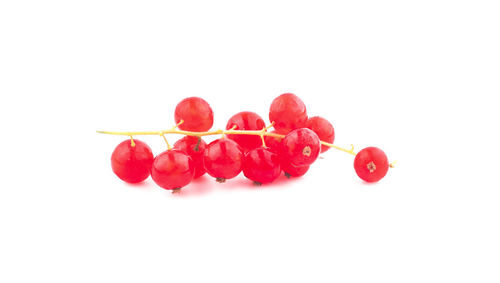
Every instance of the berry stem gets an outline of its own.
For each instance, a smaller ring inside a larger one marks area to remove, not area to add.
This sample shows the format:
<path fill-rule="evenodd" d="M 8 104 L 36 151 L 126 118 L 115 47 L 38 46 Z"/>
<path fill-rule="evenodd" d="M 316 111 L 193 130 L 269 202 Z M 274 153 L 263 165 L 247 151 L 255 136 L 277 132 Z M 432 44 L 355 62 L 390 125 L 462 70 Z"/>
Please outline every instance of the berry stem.
<path fill-rule="evenodd" d="M 178 134 L 182 135 L 202 137 L 202 136 L 219 135 L 225 135 L 229 134 L 238 135 L 255 135 L 259 136 L 263 139 L 264 136 L 268 136 L 278 138 L 283 138 L 286 136 L 280 134 L 268 132 L 266 131 L 274 125 L 272 124 L 266 127 L 261 130 L 235 130 L 234 127 L 228 130 L 218 130 L 202 132 L 198 132 L 179 130 L 176 128 L 184 121 L 182 121 L 172 128 L 167 130 L 155 131 L 148 131 L 126 132 L 102 131 L 97 131 L 97 133 L 112 135 L 121 135 L 130 137 L 140 135 L 159 135 L 163 137 L 166 142 L 169 149 L 171 148 L 164 135 L 167 134 Z M 348 153 L 352 155 L 356 155 L 356 152 L 354 152 L 354 147 L 355 146 L 351 145 L 351 149 L 346 149 L 327 142 L 321 141 L 321 144 Z M 265 145 L 264 140 L 262 145 Z"/>
<path fill-rule="evenodd" d="M 338 150 L 343 151 L 350 154 L 355 156 L 358 153 L 354 152 L 354 147 L 351 143 L 351 149 L 348 150 L 337 146 L 333 144 L 322 141 L 321 140 L 321 144 L 322 144 L 329 147 L 334 148 Z"/>
<path fill-rule="evenodd" d="M 265 142 L 264 135 L 265 137 L 264 133 L 266 132 L 267 128 L 265 127 L 261 130 L 260 139 L 261 137 L 262 147 L 266 148 L 267 147 Z"/>
<path fill-rule="evenodd" d="M 131 143 L 131 147 L 135 147 L 135 143 L 133 139 L 133 137 L 134 136 L 130 135 Z"/>
<path fill-rule="evenodd" d="M 233 125 L 230 129 L 225 131 L 223 129 L 222 134 L 222 138 L 225 138 L 229 131 L 232 131 L 236 129 L 237 127 L 237 125 Z"/>
<path fill-rule="evenodd" d="M 167 145 L 167 147 L 169 150 L 172 149 L 171 145 L 169 143 L 164 134 L 160 135 L 162 136 L 164 140 Z"/>

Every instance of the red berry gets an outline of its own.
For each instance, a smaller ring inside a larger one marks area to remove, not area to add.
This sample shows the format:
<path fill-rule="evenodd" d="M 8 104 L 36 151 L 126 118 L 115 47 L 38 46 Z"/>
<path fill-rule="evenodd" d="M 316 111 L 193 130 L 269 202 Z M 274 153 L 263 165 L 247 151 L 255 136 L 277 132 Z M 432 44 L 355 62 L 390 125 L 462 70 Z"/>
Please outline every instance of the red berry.
<path fill-rule="evenodd" d="M 235 177 L 242 171 L 243 153 L 241 148 L 235 141 L 225 138 L 218 139 L 208 144 L 205 150 L 203 160 L 207 173 L 221 182 Z"/>
<path fill-rule="evenodd" d="M 282 139 L 284 138 L 273 137 L 269 136 L 265 136 L 264 138 L 267 148 L 276 153 L 279 153 L 281 149 Z M 273 130 L 271 133 L 275 133 L 277 132 Z"/>
<path fill-rule="evenodd" d="M 180 126 L 179 124 L 179 129 L 189 131 L 193 131 L 200 132 L 209 130 L 213 124 L 213 112 L 210 106 L 206 101 L 201 98 L 197 97 L 190 97 L 184 99 L 177 104 L 175 111 L 175 122 L 178 123 L 182 120 L 184 121 Z"/>
<path fill-rule="evenodd" d="M 298 177 L 302 176 L 308 171 L 310 166 L 309 165 L 301 166 L 295 166 L 293 165 L 289 162 L 282 162 L 282 169 L 287 177 Z"/>
<path fill-rule="evenodd" d="M 245 176 L 249 179 L 261 184 L 273 182 L 277 178 L 278 178 L 281 172 L 280 161 L 279 155 L 265 148 L 261 147 L 260 148 L 256 148 L 246 153 L 244 158 L 243 165 L 243 172 Z"/>
<path fill-rule="evenodd" d="M 194 172 L 194 165 L 190 157 L 185 153 L 177 149 L 170 149 L 158 155 L 154 160 L 151 172 L 152 178 L 157 185 L 167 190 L 178 189 L 190 183 L 193 178 Z"/>
<path fill-rule="evenodd" d="M 308 119 L 307 124 L 306 122 L 306 127 L 312 130 L 317 134 L 321 141 L 324 141 L 329 143 L 333 143 L 335 134 L 334 133 L 334 129 L 331 123 L 327 120 L 321 117 L 317 116 Z M 326 151 L 331 148 L 330 147 L 323 145 L 321 147 L 321 153 Z"/>
<path fill-rule="evenodd" d="M 184 152 L 191 157 L 194 165 L 194 178 L 197 178 L 201 176 L 206 173 L 203 163 L 203 154 L 206 148 L 206 144 L 201 137 L 191 136 L 186 136 L 174 143 L 174 148 L 180 150 Z"/>
<path fill-rule="evenodd" d="M 275 122 L 274 127 L 278 133 L 285 134 L 295 129 L 304 127 L 307 121 L 307 113 L 305 105 L 300 98 L 295 95 L 291 93 L 286 93 L 281 95 L 274 99 L 271 105 L 269 114 L 269 118 L 271 122 Z"/>
<path fill-rule="evenodd" d="M 242 112 L 238 113 L 231 117 L 228 122 L 226 127 L 227 131 L 235 126 L 235 130 L 261 130 L 265 127 L 265 123 L 263 119 L 256 113 L 247 111 Z M 227 137 L 233 140 L 239 144 L 245 152 L 250 150 L 261 146 L 262 144 L 261 138 L 259 136 L 251 135 L 227 135 Z"/>
<path fill-rule="evenodd" d="M 312 164 L 317 158 L 319 154 L 320 150 L 320 141 L 318 137 L 312 130 L 305 128 L 301 128 L 292 131 L 286 135 L 282 142 L 282 158 L 285 160 L 289 160 L 292 165 L 297 166 L 303 166 Z"/>
<path fill-rule="evenodd" d="M 145 143 L 138 140 L 134 140 L 134 147 L 131 140 L 125 140 L 118 145 L 114 150 L 111 157 L 111 163 L 113 172 L 122 180 L 129 183 L 137 183 L 146 179 L 150 174 L 153 161 L 153 155 L 149 146 Z"/>
<path fill-rule="evenodd" d="M 389 167 L 389 163 L 386 155 L 381 149 L 374 147 L 368 147 L 361 150 L 356 156 L 354 162 L 354 167 L 357 174 L 360 178 L 367 182 L 376 182 L 383 178 L 386 174 Z"/>

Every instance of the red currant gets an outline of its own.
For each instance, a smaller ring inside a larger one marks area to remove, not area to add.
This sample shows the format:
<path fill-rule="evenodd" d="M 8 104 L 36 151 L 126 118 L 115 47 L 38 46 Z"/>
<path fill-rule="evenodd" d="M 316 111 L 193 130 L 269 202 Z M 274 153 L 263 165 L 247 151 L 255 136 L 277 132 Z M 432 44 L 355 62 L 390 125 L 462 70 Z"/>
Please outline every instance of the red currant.
<path fill-rule="evenodd" d="M 203 175 L 206 171 L 203 164 L 203 154 L 206 148 L 206 144 L 201 137 L 191 136 L 186 136 L 174 143 L 174 148 L 180 150 L 184 152 L 191 157 L 194 165 L 194 178 L 197 178 Z"/>
<path fill-rule="evenodd" d="M 287 177 L 298 177 L 302 176 L 308 171 L 310 166 L 309 165 L 301 166 L 295 166 L 293 165 L 289 162 L 282 162 L 282 169 Z"/>
<path fill-rule="evenodd" d="M 207 145 L 204 154 L 203 160 L 205 168 L 208 174 L 216 178 L 220 182 L 236 177 L 242 170 L 243 154 L 241 147 L 234 141 L 226 138 L 222 138 L 214 141 Z"/>
<path fill-rule="evenodd" d="M 317 116 L 308 119 L 307 124 L 306 122 L 306 127 L 312 130 L 317 134 L 321 141 L 324 141 L 329 143 L 333 143 L 335 134 L 334 133 L 334 129 L 333 127 L 329 121 L 321 117 Z M 330 147 L 323 145 L 321 147 L 321 154 L 331 148 Z"/>
<path fill-rule="evenodd" d="M 383 178 L 386 174 L 389 167 L 389 163 L 386 155 L 381 149 L 374 147 L 368 147 L 361 150 L 356 156 L 354 162 L 354 167 L 357 174 L 360 178 L 367 182 L 376 182 Z"/>
<path fill-rule="evenodd" d="M 243 165 L 243 172 L 246 177 L 251 180 L 260 184 L 269 183 L 273 181 L 278 178 L 281 172 L 280 159 L 278 155 L 270 150 L 260 147 L 261 148 L 256 148 L 246 153 L 244 158 Z"/>
<path fill-rule="evenodd" d="M 305 104 L 304 104 L 300 98 L 295 95 L 291 93 L 286 93 L 281 95 L 274 99 L 272 103 L 270 108 L 269 117 L 270 121 L 275 123 L 274 127 L 278 133 L 285 134 L 295 129 L 304 127 L 306 123 L 308 118 Z"/>
<path fill-rule="evenodd" d="M 279 153 L 281 149 L 282 139 L 282 138 L 273 137 L 269 136 L 265 136 L 264 138 L 267 148 L 276 153 Z M 271 133 L 276 133 L 276 131 L 272 131 Z"/>
<path fill-rule="evenodd" d="M 190 97 L 183 100 L 177 104 L 175 111 L 175 122 L 178 123 L 182 120 L 184 121 L 180 126 L 179 124 L 179 129 L 189 131 L 193 131 L 200 132 L 209 130 L 213 124 L 213 112 L 210 106 L 206 101 L 201 98 L 197 97 Z"/>
<path fill-rule="evenodd" d="M 155 157 L 152 168 L 151 173 L 152 178 L 156 184 L 165 189 L 169 190 L 178 189 L 190 183 L 193 178 L 194 172 L 194 165 L 190 157 L 185 153 L 177 149 L 171 149 L 162 153 Z"/>
<path fill-rule="evenodd" d="M 111 163 L 113 172 L 122 180 L 129 183 L 137 183 L 146 179 L 150 174 L 153 161 L 153 155 L 149 146 L 145 143 L 138 140 L 134 140 L 134 147 L 131 140 L 125 140 L 118 145 L 114 150 L 111 157 Z"/>
<path fill-rule="evenodd" d="M 303 166 L 312 164 L 316 160 L 318 156 L 320 151 L 320 147 L 321 143 L 318 137 L 312 130 L 305 128 L 301 128 L 292 131 L 286 135 L 282 142 L 282 159 L 290 161 L 291 165 L 298 166 Z"/>
<path fill-rule="evenodd" d="M 265 127 L 265 123 L 263 119 L 256 113 L 247 111 L 242 112 L 238 113 L 231 117 L 228 122 L 226 127 L 227 131 L 235 126 L 235 130 L 261 130 Z M 251 135 L 227 135 L 227 137 L 233 140 L 239 144 L 245 152 L 258 147 L 262 144 L 261 138 L 259 136 Z"/>

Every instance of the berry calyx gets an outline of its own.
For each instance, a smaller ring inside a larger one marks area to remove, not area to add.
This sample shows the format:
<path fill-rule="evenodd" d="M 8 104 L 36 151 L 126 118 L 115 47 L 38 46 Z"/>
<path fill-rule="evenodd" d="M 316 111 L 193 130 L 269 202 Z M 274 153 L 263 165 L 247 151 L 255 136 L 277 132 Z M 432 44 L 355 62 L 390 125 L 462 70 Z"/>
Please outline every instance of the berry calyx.
<path fill-rule="evenodd" d="M 282 149 L 281 151 L 283 160 L 288 160 L 292 165 L 297 166 L 303 166 L 312 164 L 316 160 L 318 156 L 320 151 L 320 147 L 321 143 L 318 137 L 312 130 L 305 128 L 301 128 L 292 131 L 286 135 L 282 142 Z"/>
<path fill-rule="evenodd" d="M 115 148 L 111 156 L 111 164 L 113 172 L 122 180 L 128 183 L 138 183 L 144 181 L 150 174 L 153 161 L 153 154 L 150 147 L 145 143 L 139 140 L 130 140 L 130 139 L 122 142 Z"/>
<path fill-rule="evenodd" d="M 291 93 L 284 93 L 273 100 L 273 101 L 270 107 L 269 116 L 270 121 L 275 123 L 274 127 L 278 133 L 282 134 L 286 134 L 295 129 L 305 127 L 308 118 L 305 104 L 304 104 L 300 98 L 295 95 Z"/>
<path fill-rule="evenodd" d="M 335 135 L 333 126 L 332 125 L 329 121 L 321 117 L 317 116 L 313 117 L 310 117 L 305 126 L 315 132 L 318 136 L 320 140 L 329 143 L 333 143 Z M 325 145 L 321 145 L 321 153 L 322 153 L 330 149 L 331 148 Z"/>
<path fill-rule="evenodd" d="M 183 100 L 177 104 L 175 111 L 175 121 L 178 125 L 179 129 L 183 130 L 188 131 L 200 132 L 209 130 L 213 124 L 213 112 L 210 106 L 206 101 L 201 98 L 197 97 L 190 97 Z M 184 123 L 179 124 L 182 121 Z"/>
<path fill-rule="evenodd" d="M 354 160 L 354 167 L 357 174 L 361 179 L 367 182 L 376 182 L 383 178 L 387 173 L 389 166 L 388 158 L 384 152 L 380 149 L 376 147 L 368 147 L 361 150 L 356 156 Z"/>
<path fill-rule="evenodd" d="M 278 178 L 281 172 L 280 158 L 277 154 L 266 148 L 260 147 L 261 148 L 256 148 L 246 153 L 243 162 L 243 172 L 246 177 L 251 180 L 258 183 L 263 184 L 269 183 L 273 181 Z"/>
<path fill-rule="evenodd" d="M 206 171 L 203 164 L 203 154 L 207 145 L 204 140 L 200 137 L 190 136 L 186 136 L 174 143 L 174 148 L 180 150 L 184 152 L 191 157 L 194 165 L 194 178 L 197 178 L 205 174 Z"/>
<path fill-rule="evenodd" d="M 217 179 L 218 183 L 235 177 L 242 171 L 243 156 L 243 152 L 240 146 L 235 141 L 225 138 L 220 138 L 208 144 L 204 152 L 203 161 L 206 172 L 211 176 Z"/>
<path fill-rule="evenodd" d="M 185 153 L 177 149 L 169 149 L 156 156 L 152 165 L 151 174 L 152 178 L 156 184 L 163 188 L 168 190 L 179 189 L 190 183 L 194 175 L 194 165 L 191 158 Z"/>
<path fill-rule="evenodd" d="M 265 127 L 265 123 L 263 119 L 257 114 L 253 112 L 248 111 L 244 111 L 236 114 L 231 117 L 228 122 L 226 126 L 227 130 L 231 129 L 238 130 L 261 130 Z M 244 152 L 248 151 L 261 146 L 262 142 L 260 136 L 248 135 L 234 135 L 228 134 L 226 137 L 233 140 L 240 145 Z"/>

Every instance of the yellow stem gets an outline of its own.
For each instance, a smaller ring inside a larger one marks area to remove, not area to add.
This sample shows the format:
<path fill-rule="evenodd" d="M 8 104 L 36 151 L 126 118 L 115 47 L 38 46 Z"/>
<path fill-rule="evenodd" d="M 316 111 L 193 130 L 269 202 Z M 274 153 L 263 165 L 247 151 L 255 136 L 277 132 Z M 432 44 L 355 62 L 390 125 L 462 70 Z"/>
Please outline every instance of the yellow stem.
<path fill-rule="evenodd" d="M 273 121 L 272 123 L 264 128 L 264 131 L 266 131 L 272 127 L 274 126 L 275 122 Z"/>
<path fill-rule="evenodd" d="M 177 128 L 182 124 L 184 123 L 184 120 L 180 120 L 180 122 L 175 125 L 172 129 L 173 130 Z"/>
<path fill-rule="evenodd" d="M 226 138 L 226 134 L 227 134 L 231 131 L 235 130 L 237 127 L 238 126 L 234 125 L 228 130 L 222 130 L 222 138 Z"/>
<path fill-rule="evenodd" d="M 343 151 L 350 154 L 355 156 L 356 154 L 356 152 L 354 152 L 354 147 L 355 146 L 351 145 L 351 149 L 348 150 L 337 146 L 333 144 L 322 141 L 321 140 L 321 144 L 329 147 L 334 148 L 338 150 Z"/>
<path fill-rule="evenodd" d="M 130 136 L 131 142 L 131 147 L 135 147 L 135 143 L 133 139 L 132 135 Z"/>
<path fill-rule="evenodd" d="M 172 149 L 171 145 L 170 145 L 165 136 L 165 135 L 162 134 L 161 136 L 162 136 L 167 145 L 167 147 L 169 150 Z"/>
<path fill-rule="evenodd" d="M 279 138 L 283 138 L 286 136 L 280 134 L 268 132 L 264 131 L 268 129 L 273 125 L 267 127 L 262 130 L 235 130 L 234 127 L 228 130 L 218 130 L 203 132 L 198 132 L 179 130 L 175 127 L 171 129 L 159 131 L 148 131 L 126 132 L 101 131 L 97 131 L 97 133 L 113 135 L 135 136 L 140 135 L 158 135 L 163 136 L 166 142 L 165 134 L 176 134 L 201 137 L 203 136 L 218 135 L 236 134 L 234 135 L 256 135 L 261 136 L 262 140 L 266 136 L 274 137 Z M 354 151 L 354 148 L 351 144 L 351 149 L 346 149 L 327 142 L 321 141 L 321 144 L 353 155 L 357 155 Z M 170 147 L 167 141 L 167 145 Z"/>
<path fill-rule="evenodd" d="M 260 136 L 262 143 L 262 147 L 266 148 L 267 147 L 265 142 L 265 138 L 264 137 L 266 132 L 268 128 L 269 127 L 264 127 L 261 131 Z M 273 125 L 269 126 L 272 127 L 272 126 Z"/>

